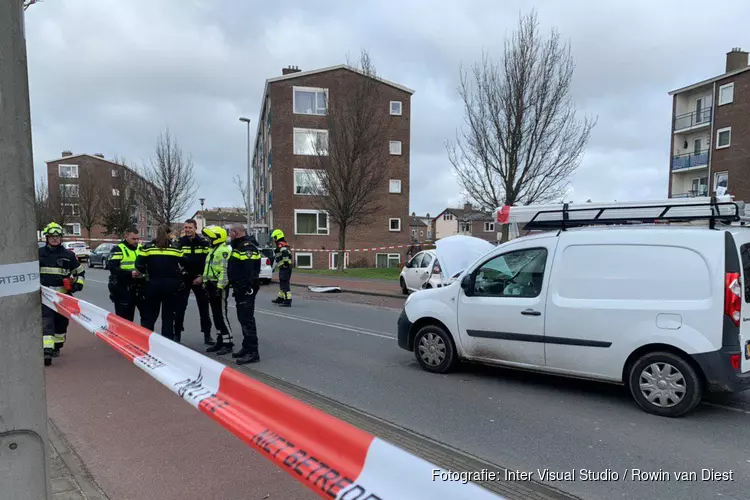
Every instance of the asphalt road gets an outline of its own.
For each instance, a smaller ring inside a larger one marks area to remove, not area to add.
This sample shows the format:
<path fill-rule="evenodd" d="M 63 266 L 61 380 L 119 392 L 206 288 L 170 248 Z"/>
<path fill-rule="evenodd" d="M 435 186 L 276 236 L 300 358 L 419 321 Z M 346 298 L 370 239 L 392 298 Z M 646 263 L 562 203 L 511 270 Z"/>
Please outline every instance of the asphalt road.
<path fill-rule="evenodd" d="M 668 419 L 649 415 L 639 409 L 623 389 L 603 384 L 570 380 L 502 369 L 470 366 L 448 375 L 436 375 L 421 371 L 412 354 L 402 350 L 396 344 L 395 331 L 399 310 L 337 301 L 337 296 L 326 296 L 321 300 L 305 299 L 295 290 L 294 308 L 282 310 L 269 302 L 276 294 L 275 284 L 260 291 L 256 316 L 260 335 L 261 362 L 252 368 L 354 407 L 500 465 L 522 471 L 548 470 L 556 472 L 575 471 L 576 481 L 552 481 L 548 484 L 585 499 L 750 499 L 750 394 L 715 397 L 684 419 Z M 106 272 L 88 269 L 86 289 L 78 296 L 111 310 L 106 290 Z M 196 325 L 182 336 L 185 344 L 203 353 L 202 337 L 197 326 L 197 309 L 192 301 L 185 323 Z M 729 481 L 702 480 L 702 468 L 732 473 Z M 645 472 L 667 472 L 669 479 L 634 480 L 633 468 Z M 675 473 L 696 472 L 697 480 L 676 481 Z M 235 335 L 241 335 L 234 308 L 229 310 Z M 582 468 L 599 474 L 601 481 L 592 473 L 587 481 L 579 475 Z"/>

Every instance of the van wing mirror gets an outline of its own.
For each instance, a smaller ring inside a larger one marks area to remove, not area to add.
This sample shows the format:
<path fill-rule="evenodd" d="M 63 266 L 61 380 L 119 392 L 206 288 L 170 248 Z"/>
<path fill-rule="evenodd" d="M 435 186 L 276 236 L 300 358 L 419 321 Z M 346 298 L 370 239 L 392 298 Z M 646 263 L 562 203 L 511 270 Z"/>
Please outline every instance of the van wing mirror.
<path fill-rule="evenodd" d="M 472 282 L 471 275 L 472 274 L 468 273 L 462 278 L 461 283 L 461 287 L 467 296 L 471 295 L 472 287 Z"/>

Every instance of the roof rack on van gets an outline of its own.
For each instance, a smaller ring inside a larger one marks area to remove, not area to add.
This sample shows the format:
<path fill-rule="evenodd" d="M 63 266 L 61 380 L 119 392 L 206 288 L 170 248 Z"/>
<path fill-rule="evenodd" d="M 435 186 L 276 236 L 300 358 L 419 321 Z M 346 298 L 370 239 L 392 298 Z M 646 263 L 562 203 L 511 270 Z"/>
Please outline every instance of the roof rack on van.
<path fill-rule="evenodd" d="M 716 221 L 726 224 L 748 220 L 744 216 L 744 202 L 735 202 L 731 196 L 711 197 L 686 199 L 671 199 L 662 201 L 617 203 L 587 203 L 571 207 L 569 203 L 554 205 L 507 207 L 498 208 L 498 223 L 523 224 L 523 230 L 564 230 L 569 228 L 600 225 L 618 225 L 708 221 L 711 229 L 715 228 Z"/>

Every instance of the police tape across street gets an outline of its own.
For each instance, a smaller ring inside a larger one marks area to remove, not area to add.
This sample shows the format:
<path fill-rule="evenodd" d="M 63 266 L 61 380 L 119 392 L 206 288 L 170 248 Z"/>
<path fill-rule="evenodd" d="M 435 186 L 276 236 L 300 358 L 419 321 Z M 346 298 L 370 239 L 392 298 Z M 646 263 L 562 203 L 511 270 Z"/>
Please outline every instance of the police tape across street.
<path fill-rule="evenodd" d="M 43 303 L 94 334 L 155 379 L 207 416 L 211 418 L 322 498 L 332 498 L 344 500 L 388 500 L 399 499 L 420 500 L 485 500 L 502 498 L 469 481 L 436 481 L 434 476 L 449 473 L 391 444 L 251 378 L 216 361 L 92 304 L 43 286 L 41 290 Z"/>

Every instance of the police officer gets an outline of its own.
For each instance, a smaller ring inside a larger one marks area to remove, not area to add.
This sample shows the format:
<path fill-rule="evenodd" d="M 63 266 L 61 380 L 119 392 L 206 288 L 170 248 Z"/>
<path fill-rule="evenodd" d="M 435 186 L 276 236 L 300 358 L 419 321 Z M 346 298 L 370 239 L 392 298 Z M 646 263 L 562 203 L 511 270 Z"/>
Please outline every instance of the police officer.
<path fill-rule="evenodd" d="M 211 245 L 202 274 L 196 278 L 195 282 L 203 285 L 205 289 L 218 333 L 216 344 L 205 350 L 209 352 L 214 352 L 218 355 L 224 355 L 232 352 L 234 346 L 232 336 L 225 320 L 224 314 L 227 309 L 228 263 L 233 249 L 227 242 L 227 233 L 225 229 L 219 226 L 210 226 L 202 229 L 202 234 L 209 240 Z"/>
<path fill-rule="evenodd" d="M 42 231 L 47 244 L 39 249 L 40 284 L 65 294 L 72 294 L 83 289 L 85 274 L 85 269 L 79 262 L 73 252 L 66 249 L 62 246 L 63 227 L 52 221 Z M 42 305 L 44 363 L 47 367 L 52 363 L 52 358 L 60 355 L 60 350 L 64 346 L 69 320 L 46 305 Z"/>
<path fill-rule="evenodd" d="M 195 296 L 199 313 L 201 330 L 204 335 L 204 344 L 209 345 L 214 345 L 211 335 L 211 320 L 209 316 L 209 299 L 205 290 L 198 281 L 198 277 L 203 273 L 207 256 L 210 251 L 210 245 L 201 236 L 196 234 L 197 222 L 193 219 L 187 219 L 183 225 L 184 235 L 180 237 L 179 242 L 186 260 L 186 267 L 184 275 L 184 285 L 178 293 L 178 302 L 175 317 L 175 340 L 179 342 L 181 338 L 181 334 L 184 329 L 184 317 L 188 304 L 191 290 Z"/>
<path fill-rule="evenodd" d="M 177 301 L 177 294 L 183 280 L 183 270 L 186 265 L 182 252 L 177 241 L 171 238 L 172 232 L 169 226 L 163 225 L 158 228 L 156 238 L 143 246 L 136 259 L 135 267 L 141 273 L 147 276 L 147 283 L 144 298 L 145 302 L 141 318 L 141 326 L 153 331 L 160 312 L 162 320 L 161 334 L 167 339 L 174 340 L 174 317 Z"/>
<path fill-rule="evenodd" d="M 231 227 L 230 234 L 232 239 L 231 244 L 232 252 L 229 259 L 228 270 L 229 283 L 232 288 L 236 303 L 238 320 L 242 328 L 243 340 L 241 350 L 232 354 L 232 358 L 237 358 L 237 364 L 241 365 L 260 361 L 258 346 L 257 328 L 254 316 L 255 300 L 259 287 L 259 277 L 261 256 L 258 243 L 254 236 L 247 235 L 244 228 L 241 224 L 236 224 Z"/>
<path fill-rule="evenodd" d="M 134 226 L 125 231 L 124 238 L 118 245 L 113 248 L 108 259 L 108 267 L 110 271 L 109 283 L 110 299 L 114 304 L 115 314 L 129 321 L 134 321 L 136 306 L 143 316 L 142 308 L 143 304 L 142 298 L 145 281 L 143 274 L 135 268 L 136 257 L 140 249 L 138 231 Z"/>
<path fill-rule="evenodd" d="M 289 246 L 285 239 L 284 234 L 279 228 L 272 232 L 271 236 L 276 246 L 275 251 L 274 268 L 279 268 L 279 278 L 280 290 L 277 298 L 271 302 L 284 307 L 290 307 L 292 303 L 292 296 L 290 287 L 290 283 L 292 271 L 292 254 Z"/>

